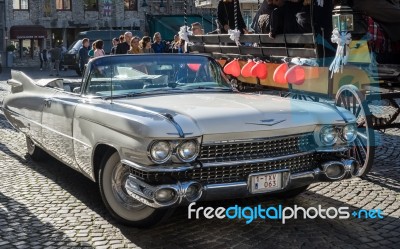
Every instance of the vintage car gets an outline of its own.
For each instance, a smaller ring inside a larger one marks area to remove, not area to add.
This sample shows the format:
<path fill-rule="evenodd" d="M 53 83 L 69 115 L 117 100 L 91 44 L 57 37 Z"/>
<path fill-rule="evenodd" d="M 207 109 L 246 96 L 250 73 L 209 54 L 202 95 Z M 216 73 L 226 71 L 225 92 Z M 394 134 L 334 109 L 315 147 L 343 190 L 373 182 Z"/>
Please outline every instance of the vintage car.
<path fill-rule="evenodd" d="M 78 84 L 61 79 L 43 79 L 35 82 L 22 72 L 12 70 L 12 78 L 8 82 L 11 86 L 11 93 L 4 98 L 3 112 L 12 125 L 26 135 L 28 154 L 37 161 L 51 155 L 97 183 L 105 206 L 118 221 L 135 226 L 151 226 L 167 216 L 176 206 L 198 201 L 248 197 L 253 195 L 278 194 L 292 196 L 305 191 L 310 184 L 322 181 L 337 181 L 355 176 L 360 166 L 355 160 L 347 156 L 357 135 L 354 116 L 348 111 L 330 104 L 309 102 L 258 93 L 241 93 L 235 89 L 214 59 L 205 55 L 185 54 L 106 56 L 94 59 L 88 63 L 82 82 Z"/>

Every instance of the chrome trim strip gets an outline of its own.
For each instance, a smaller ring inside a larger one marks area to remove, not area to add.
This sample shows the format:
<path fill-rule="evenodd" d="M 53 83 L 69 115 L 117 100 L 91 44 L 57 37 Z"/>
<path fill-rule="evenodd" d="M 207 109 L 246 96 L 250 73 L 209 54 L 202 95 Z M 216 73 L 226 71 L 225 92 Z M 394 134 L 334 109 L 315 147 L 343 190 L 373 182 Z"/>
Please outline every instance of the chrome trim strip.
<path fill-rule="evenodd" d="M 200 165 L 189 165 L 185 164 L 185 165 L 174 166 L 168 165 L 170 166 L 148 166 L 140 165 L 131 161 L 124 159 L 120 162 L 124 165 L 126 165 L 135 169 L 140 170 L 146 172 L 172 172 L 180 172 L 189 170 L 193 169 L 197 166 L 198 167 L 200 167 Z"/>
<path fill-rule="evenodd" d="M 171 114 L 167 113 L 162 113 L 164 114 L 160 114 L 170 121 L 170 123 L 172 123 L 175 127 L 177 129 L 178 133 L 181 138 L 185 138 L 185 132 L 184 134 L 183 130 L 180 125 L 176 122 Z"/>
<path fill-rule="evenodd" d="M 335 148 L 318 148 L 317 147 L 316 152 L 345 152 L 349 150 L 351 148 L 347 147 L 339 147 Z"/>
<path fill-rule="evenodd" d="M 45 129 L 57 134 L 66 138 L 77 142 L 87 147 L 92 148 L 91 145 L 85 143 L 79 140 L 72 136 L 67 135 L 63 133 L 48 126 L 46 126 L 41 123 L 35 121 L 21 114 L 16 112 L 9 109 L 3 109 L 3 111 L 7 111 L 10 114 L 12 114 L 24 119 L 31 123 L 32 123 L 38 126 L 42 127 L 42 129 Z"/>
<path fill-rule="evenodd" d="M 115 102 L 112 103 L 118 105 L 119 105 L 124 107 L 137 110 L 137 111 L 146 112 L 153 115 L 161 117 L 166 120 L 168 121 L 174 126 L 178 133 L 181 138 L 185 138 L 185 134 L 180 126 L 173 118 L 171 114 L 163 114 L 153 111 L 143 108 L 126 104 Z"/>
<path fill-rule="evenodd" d="M 269 158 L 253 159 L 237 161 L 230 161 L 218 162 L 206 163 L 202 163 L 203 167 L 208 167 L 227 166 L 231 166 L 244 164 L 261 163 L 267 162 L 276 161 L 294 158 L 309 155 L 315 153 L 315 151 L 309 151 L 307 152 L 306 152 L 294 154 L 284 156 Z"/>
<path fill-rule="evenodd" d="M 313 132 L 305 132 L 307 133 L 302 133 L 293 135 L 281 136 L 268 137 L 264 138 L 242 139 L 221 141 L 207 142 L 203 143 L 202 146 L 220 145 L 235 144 L 240 142 L 241 143 L 245 143 L 262 142 L 267 141 L 282 140 L 290 138 L 297 138 L 303 136 L 309 136 L 307 135 L 313 136 Z"/>

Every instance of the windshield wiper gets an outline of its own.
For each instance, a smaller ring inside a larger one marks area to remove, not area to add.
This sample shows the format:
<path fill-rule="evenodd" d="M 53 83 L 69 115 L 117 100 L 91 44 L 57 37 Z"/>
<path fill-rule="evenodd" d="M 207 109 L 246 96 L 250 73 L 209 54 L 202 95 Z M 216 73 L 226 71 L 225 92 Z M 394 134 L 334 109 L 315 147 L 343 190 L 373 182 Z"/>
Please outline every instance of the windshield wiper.
<path fill-rule="evenodd" d="M 122 94 L 116 94 L 116 95 L 101 97 L 106 100 L 118 98 L 125 98 L 134 97 L 139 95 L 152 94 L 160 93 L 172 91 L 185 91 L 184 89 L 176 88 L 163 88 L 159 89 L 154 89 L 146 91 L 138 92 L 130 92 Z"/>

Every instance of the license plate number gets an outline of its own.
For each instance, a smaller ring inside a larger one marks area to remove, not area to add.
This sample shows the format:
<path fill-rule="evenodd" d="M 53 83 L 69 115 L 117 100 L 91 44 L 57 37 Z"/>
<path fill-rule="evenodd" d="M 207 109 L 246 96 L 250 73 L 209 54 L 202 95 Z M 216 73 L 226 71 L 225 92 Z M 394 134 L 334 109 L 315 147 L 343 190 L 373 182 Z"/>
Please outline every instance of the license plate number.
<path fill-rule="evenodd" d="M 264 174 L 250 175 L 249 184 L 250 182 L 250 192 L 253 193 L 262 193 L 269 192 L 282 189 L 282 173 L 270 173 L 268 174 Z"/>

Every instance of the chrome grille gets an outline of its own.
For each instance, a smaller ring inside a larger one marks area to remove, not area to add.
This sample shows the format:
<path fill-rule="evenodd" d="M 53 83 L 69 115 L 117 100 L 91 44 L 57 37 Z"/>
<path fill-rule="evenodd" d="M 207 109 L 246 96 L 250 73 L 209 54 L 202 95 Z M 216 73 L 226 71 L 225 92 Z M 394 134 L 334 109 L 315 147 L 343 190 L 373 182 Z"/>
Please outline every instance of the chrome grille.
<path fill-rule="evenodd" d="M 268 139 L 260 139 L 243 142 L 233 143 L 206 144 L 201 146 L 201 150 L 199 160 L 204 163 L 235 161 L 264 158 L 271 158 L 296 154 L 314 149 L 315 145 L 314 139 L 312 133 L 307 133 L 294 136 L 283 137 Z"/>
<path fill-rule="evenodd" d="M 190 180 L 196 180 L 204 184 L 237 182 L 240 181 L 246 181 L 249 174 L 254 173 L 288 169 L 291 173 L 295 173 L 307 171 L 317 168 L 318 164 L 323 158 L 327 156 L 326 154 L 312 153 L 301 156 L 297 156 L 279 160 L 273 160 L 268 162 L 256 163 L 247 163 L 236 165 L 204 167 L 200 167 L 189 171 L 169 173 L 163 172 L 146 172 L 132 168 L 129 169 L 131 173 L 144 180 L 152 182 L 165 181 L 166 177 L 169 179 Z"/>
<path fill-rule="evenodd" d="M 215 183 L 225 183 L 241 181 L 246 181 L 249 174 L 253 173 L 262 172 L 266 172 L 276 170 L 281 170 L 288 169 L 292 173 L 296 173 L 305 171 L 312 170 L 317 167 L 316 162 L 320 157 L 315 154 L 307 154 L 309 155 L 299 156 L 281 160 L 258 163 L 249 163 L 231 166 L 225 166 L 205 167 L 194 169 L 190 174 L 192 180 L 196 180 L 206 184 Z"/>

